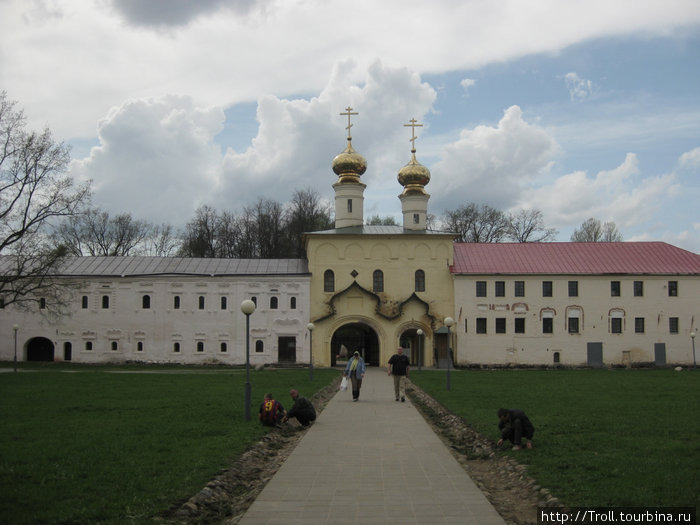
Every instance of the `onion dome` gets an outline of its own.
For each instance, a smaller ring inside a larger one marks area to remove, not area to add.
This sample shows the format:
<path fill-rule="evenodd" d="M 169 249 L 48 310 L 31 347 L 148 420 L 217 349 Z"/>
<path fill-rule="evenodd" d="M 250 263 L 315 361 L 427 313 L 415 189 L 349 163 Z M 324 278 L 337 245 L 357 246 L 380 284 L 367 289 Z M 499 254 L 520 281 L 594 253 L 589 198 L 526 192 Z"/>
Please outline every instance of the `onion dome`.
<path fill-rule="evenodd" d="M 410 162 L 399 171 L 397 177 L 398 181 L 404 188 L 403 194 L 413 194 L 417 193 L 424 194 L 425 190 L 424 187 L 429 183 L 431 175 L 429 169 L 421 164 L 416 159 L 415 155 L 416 149 L 411 149 L 412 157 Z"/>
<path fill-rule="evenodd" d="M 351 137 L 348 137 L 348 143 L 347 148 L 333 159 L 332 164 L 332 168 L 339 178 L 338 183 L 355 183 L 359 182 L 360 176 L 367 170 L 367 160 L 353 149 L 351 141 Z"/>

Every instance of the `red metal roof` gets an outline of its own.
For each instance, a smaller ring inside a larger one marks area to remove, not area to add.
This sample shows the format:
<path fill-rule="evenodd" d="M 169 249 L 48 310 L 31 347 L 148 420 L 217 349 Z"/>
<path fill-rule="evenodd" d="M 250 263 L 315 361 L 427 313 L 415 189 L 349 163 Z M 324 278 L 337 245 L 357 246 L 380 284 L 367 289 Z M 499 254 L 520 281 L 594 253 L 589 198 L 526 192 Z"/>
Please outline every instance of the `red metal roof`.
<path fill-rule="evenodd" d="M 700 255 L 679 248 L 663 242 L 604 242 L 572 243 L 455 243 L 454 248 L 454 264 L 450 270 L 455 274 L 655 274 L 700 275 Z"/>

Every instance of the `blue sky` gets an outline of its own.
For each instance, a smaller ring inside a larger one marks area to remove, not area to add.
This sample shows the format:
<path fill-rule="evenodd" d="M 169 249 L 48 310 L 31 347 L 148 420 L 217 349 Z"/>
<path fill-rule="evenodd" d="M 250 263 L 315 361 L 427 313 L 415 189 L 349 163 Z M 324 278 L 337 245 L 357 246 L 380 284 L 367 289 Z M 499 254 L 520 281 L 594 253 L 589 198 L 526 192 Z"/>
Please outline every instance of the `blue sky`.
<path fill-rule="evenodd" d="M 222 0 L 147 2 L 132 0 L 4 0 L 0 2 L 0 88 L 23 107 L 31 127 L 50 126 L 57 138 L 72 145 L 72 176 L 93 181 L 95 204 L 114 213 L 127 211 L 137 218 L 181 227 L 201 204 L 236 211 L 262 197 L 286 202 L 295 189 L 312 188 L 333 202 L 331 160 L 345 147 L 345 118 L 338 115 L 348 104 L 360 113 L 353 121 L 353 146 L 367 158 L 365 214 L 401 216 L 396 173 L 410 158 L 410 130 L 402 126 L 414 117 L 425 125 L 418 130 L 417 159 L 431 169 L 429 212 L 438 215 L 472 201 L 512 212 L 525 208 L 541 209 L 547 226 L 557 228 L 562 242 L 588 217 L 615 222 L 626 240 L 661 240 L 700 253 L 700 4 L 696 1 L 533 1 L 528 3 L 440 0 L 431 2 L 303 0 L 291 1 Z"/>

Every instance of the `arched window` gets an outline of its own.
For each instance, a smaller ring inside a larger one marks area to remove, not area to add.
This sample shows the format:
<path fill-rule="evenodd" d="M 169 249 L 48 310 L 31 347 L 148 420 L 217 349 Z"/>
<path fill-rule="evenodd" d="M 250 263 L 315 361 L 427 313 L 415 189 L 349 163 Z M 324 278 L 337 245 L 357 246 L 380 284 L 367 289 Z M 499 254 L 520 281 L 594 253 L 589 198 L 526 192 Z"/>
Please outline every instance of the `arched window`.
<path fill-rule="evenodd" d="M 270 298 L 270 309 L 277 309 L 278 307 L 278 298 L 273 296 L 273 297 Z"/>
<path fill-rule="evenodd" d="M 418 292 L 424 292 L 425 290 L 425 273 L 424 271 L 419 269 L 420 270 L 416 270 L 415 275 L 415 291 Z"/>
<path fill-rule="evenodd" d="M 113 351 L 117 351 L 118 349 L 118 342 L 116 341 L 112 341 L 111 344 L 111 350 Z"/>
<path fill-rule="evenodd" d="M 222 295 L 220 303 L 221 305 L 221 310 L 226 310 L 227 308 L 227 297 L 223 296 Z"/>
<path fill-rule="evenodd" d="M 256 306 L 257 309 L 257 298 L 258 297 L 255 296 L 251 297 L 251 300 Z"/>
<path fill-rule="evenodd" d="M 93 347 L 93 345 L 92 341 L 86 341 L 85 344 L 85 350 L 88 351 L 92 351 Z"/>
<path fill-rule="evenodd" d="M 373 292 L 384 292 L 384 285 L 383 272 L 380 270 L 375 270 L 373 273 Z"/>
<path fill-rule="evenodd" d="M 296 305 L 297 301 L 296 302 L 296 297 L 291 297 L 290 300 L 290 309 L 296 309 Z"/>
<path fill-rule="evenodd" d="M 174 296 L 173 301 L 173 308 L 176 309 L 180 309 L 180 303 L 181 301 L 180 296 Z"/>
<path fill-rule="evenodd" d="M 109 307 L 110 300 L 108 295 L 104 295 L 103 297 L 102 295 L 102 308 L 104 309 L 108 309 Z"/>
<path fill-rule="evenodd" d="M 64 342 L 64 360 L 67 361 L 71 361 L 72 359 L 72 343 L 70 342 Z"/>
<path fill-rule="evenodd" d="M 260 353 L 264 351 L 264 344 L 262 340 L 257 340 L 255 344 L 255 352 Z"/>
<path fill-rule="evenodd" d="M 82 296 L 82 307 L 83 309 L 87 309 L 88 307 L 88 296 L 86 295 L 84 296 Z"/>
<path fill-rule="evenodd" d="M 198 341 L 197 344 L 197 352 L 204 352 L 204 342 L 200 341 Z"/>
<path fill-rule="evenodd" d="M 143 352 L 143 342 L 141 341 L 140 340 L 137 344 L 137 351 L 139 352 Z"/>
<path fill-rule="evenodd" d="M 227 351 L 227 343 L 225 342 L 221 342 L 220 347 L 220 352 L 222 353 L 226 353 Z"/>
<path fill-rule="evenodd" d="M 335 285 L 334 278 L 334 272 L 329 269 L 324 272 L 324 292 L 334 292 Z"/>
<path fill-rule="evenodd" d="M 178 353 L 180 352 L 180 343 L 178 342 L 174 342 L 173 347 L 173 352 Z"/>
<path fill-rule="evenodd" d="M 142 298 L 142 308 L 145 309 L 149 309 L 151 305 L 151 299 L 149 295 L 144 295 Z"/>
<path fill-rule="evenodd" d="M 553 355 L 553 362 L 556 364 L 560 363 L 560 353 L 558 352 L 554 352 Z"/>
<path fill-rule="evenodd" d="M 46 299 L 44 298 L 40 298 L 39 303 L 39 308 L 42 309 L 46 309 Z"/>
<path fill-rule="evenodd" d="M 203 310 L 205 307 L 205 297 L 203 296 L 199 296 L 198 302 L 198 306 L 200 310 Z"/>

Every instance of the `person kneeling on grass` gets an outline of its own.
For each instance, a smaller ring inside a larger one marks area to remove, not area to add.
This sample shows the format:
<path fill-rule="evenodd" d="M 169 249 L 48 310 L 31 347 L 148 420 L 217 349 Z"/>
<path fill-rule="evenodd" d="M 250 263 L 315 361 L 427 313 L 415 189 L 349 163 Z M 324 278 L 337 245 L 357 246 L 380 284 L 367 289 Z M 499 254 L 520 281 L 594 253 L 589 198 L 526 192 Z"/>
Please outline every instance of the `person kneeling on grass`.
<path fill-rule="evenodd" d="M 532 439 L 535 429 L 530 420 L 522 410 L 500 408 L 497 413 L 499 420 L 498 427 L 501 431 L 501 439 L 496 443 L 499 448 L 507 438 L 513 445 L 513 450 L 521 450 L 521 441 L 524 436 L 527 440 L 526 448 L 532 449 Z"/>
<path fill-rule="evenodd" d="M 259 419 L 262 424 L 266 426 L 274 427 L 286 416 L 287 412 L 279 402 L 273 399 L 272 394 L 268 393 L 264 397 L 264 402 L 260 405 L 259 414 Z"/>
<path fill-rule="evenodd" d="M 316 412 L 314 406 L 309 400 L 302 396 L 301 397 L 296 389 L 290 390 L 290 395 L 294 401 L 294 405 L 287 413 L 283 419 L 283 423 L 294 416 L 303 427 L 308 427 L 316 418 Z"/>

